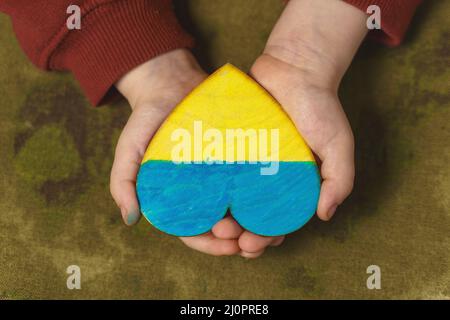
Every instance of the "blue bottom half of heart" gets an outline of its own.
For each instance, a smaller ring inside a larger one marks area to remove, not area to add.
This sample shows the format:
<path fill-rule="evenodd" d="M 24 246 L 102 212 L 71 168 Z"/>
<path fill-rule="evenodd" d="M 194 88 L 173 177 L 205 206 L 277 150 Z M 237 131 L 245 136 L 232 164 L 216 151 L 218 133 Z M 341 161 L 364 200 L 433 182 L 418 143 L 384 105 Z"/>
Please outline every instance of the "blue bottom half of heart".
<path fill-rule="evenodd" d="M 261 164 L 240 163 L 226 164 L 176 164 L 171 161 L 151 160 L 142 164 L 137 179 L 137 193 L 142 213 L 151 224 L 163 232 L 177 236 L 194 236 L 210 231 L 214 225 L 224 217 L 228 209 L 236 220 L 243 228 L 260 235 L 271 236 L 287 234 L 299 229 L 313 216 L 317 208 L 320 189 L 320 179 L 316 164 L 312 162 L 279 162 L 277 174 L 270 175 L 261 175 Z"/>

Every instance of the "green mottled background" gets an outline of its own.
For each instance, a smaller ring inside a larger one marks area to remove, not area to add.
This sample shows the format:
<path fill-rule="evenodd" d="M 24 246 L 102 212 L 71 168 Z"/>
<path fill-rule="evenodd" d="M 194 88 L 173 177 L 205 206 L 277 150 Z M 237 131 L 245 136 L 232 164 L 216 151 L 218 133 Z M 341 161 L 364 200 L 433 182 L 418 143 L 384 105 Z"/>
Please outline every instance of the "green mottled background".
<path fill-rule="evenodd" d="M 315 218 L 302 230 L 290 236 L 282 247 L 270 249 L 261 259 L 247 260 L 237 257 L 212 257 L 186 249 L 179 240 L 156 231 L 143 219 L 135 229 L 125 227 L 109 194 L 109 176 L 116 140 L 129 114 L 129 109 L 124 102 L 96 109 L 90 107 L 70 75 L 43 73 L 34 68 L 22 53 L 12 32 L 9 19 L 4 15 L 0 16 L 0 298 L 309 298 L 450 298 L 450 59 L 450 1 L 428 0 L 417 14 L 404 45 L 393 50 L 371 43 L 365 43 L 342 84 L 341 96 L 357 138 L 357 182 L 352 197 L 340 208 L 333 222 L 325 223 Z M 282 8 L 279 0 L 193 0 L 177 2 L 180 19 L 198 39 L 197 55 L 209 72 L 229 61 L 246 71 L 261 50 L 268 35 Z M 71 291 L 66 288 L 66 267 L 72 264 L 80 265 L 82 273 L 82 289 Z M 366 268 L 372 264 L 380 265 L 382 272 L 382 290 L 366 289 Z"/>

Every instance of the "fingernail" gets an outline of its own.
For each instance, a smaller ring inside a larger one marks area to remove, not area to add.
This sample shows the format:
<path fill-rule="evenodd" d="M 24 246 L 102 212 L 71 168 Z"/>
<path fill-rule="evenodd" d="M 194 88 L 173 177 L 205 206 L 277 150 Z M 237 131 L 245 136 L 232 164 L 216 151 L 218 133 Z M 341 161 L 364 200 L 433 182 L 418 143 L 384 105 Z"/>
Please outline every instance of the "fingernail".
<path fill-rule="evenodd" d="M 337 205 L 333 205 L 335 206 L 332 206 L 329 210 L 327 214 L 328 219 L 331 219 L 335 213 L 336 209 L 337 209 Z"/>
<path fill-rule="evenodd" d="M 137 223 L 140 217 L 140 215 L 138 211 L 136 210 L 132 210 L 126 214 L 126 224 L 129 226 L 131 226 Z"/>

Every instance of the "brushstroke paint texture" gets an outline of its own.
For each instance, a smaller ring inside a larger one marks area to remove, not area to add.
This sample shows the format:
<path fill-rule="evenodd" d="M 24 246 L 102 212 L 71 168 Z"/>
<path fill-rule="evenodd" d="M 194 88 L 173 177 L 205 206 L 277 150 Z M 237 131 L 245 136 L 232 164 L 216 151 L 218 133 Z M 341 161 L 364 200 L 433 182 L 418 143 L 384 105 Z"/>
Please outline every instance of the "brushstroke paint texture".
<path fill-rule="evenodd" d="M 214 73 L 182 101 L 167 119 L 153 138 L 144 156 L 137 180 L 137 191 L 142 213 L 152 225 L 164 232 L 177 236 L 192 236 L 207 232 L 226 215 L 228 207 L 236 220 L 246 229 L 260 235 L 271 236 L 286 234 L 301 228 L 312 216 L 316 210 L 320 187 L 320 179 L 313 155 L 289 118 L 278 103 L 261 87 L 249 77 L 231 65 L 227 64 Z M 239 128 L 244 130 L 251 129 L 279 130 L 279 145 L 278 172 L 274 175 L 261 175 L 261 168 L 268 168 L 266 164 L 248 162 L 259 158 L 246 147 L 245 158 L 235 159 L 246 163 L 220 164 L 176 164 L 171 161 L 171 152 L 175 144 L 171 139 L 171 134 L 176 130 L 182 128 L 190 131 L 191 137 L 195 136 L 193 125 L 195 121 L 202 121 L 204 131 L 214 128 L 225 134 L 226 129 Z"/>
<path fill-rule="evenodd" d="M 138 177 L 138 181 L 151 181 L 152 183 L 138 183 L 137 191 L 139 195 L 140 204 L 145 216 L 157 229 L 173 235 L 182 236 L 198 235 L 209 231 L 213 225 L 223 218 L 229 206 L 233 215 L 245 229 L 261 235 L 280 235 L 289 233 L 302 227 L 310 218 L 316 208 L 320 185 L 316 165 L 311 162 L 280 162 L 280 169 L 278 174 L 270 176 L 261 176 L 259 170 L 261 166 L 253 164 L 181 164 L 177 165 L 170 161 L 149 161 L 143 164 Z"/>

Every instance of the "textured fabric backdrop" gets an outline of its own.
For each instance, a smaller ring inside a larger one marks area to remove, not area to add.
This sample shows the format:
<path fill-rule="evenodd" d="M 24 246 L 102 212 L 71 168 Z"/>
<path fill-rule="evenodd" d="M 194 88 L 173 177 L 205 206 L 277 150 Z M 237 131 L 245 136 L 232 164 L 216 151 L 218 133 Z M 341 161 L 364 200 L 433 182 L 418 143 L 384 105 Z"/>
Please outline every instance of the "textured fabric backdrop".
<path fill-rule="evenodd" d="M 20 50 L 7 17 L 0 16 L 0 299 L 33 298 L 360 298 L 450 298 L 450 96 L 449 1 L 429 0 L 419 9 L 404 45 L 391 50 L 369 42 L 364 45 L 345 78 L 340 94 L 357 139 L 357 179 L 354 193 L 339 209 L 332 222 L 324 223 L 315 218 L 302 230 L 290 236 L 281 247 L 269 249 L 264 256 L 254 261 L 236 257 L 212 257 L 187 249 L 178 239 L 159 233 L 143 219 L 135 229 L 125 227 L 109 194 L 109 176 L 116 140 L 129 114 L 129 108 L 122 102 L 96 109 L 90 107 L 70 75 L 42 73 L 33 67 Z M 229 61 L 246 71 L 261 50 L 282 8 L 279 0 L 192 0 L 178 1 L 177 8 L 184 25 L 199 40 L 196 53 L 209 72 Z M 366 268 L 373 264 L 380 265 L 382 274 L 382 290 L 366 289 Z M 67 290 L 66 285 L 66 267 L 73 264 L 81 266 L 81 290 Z"/>

